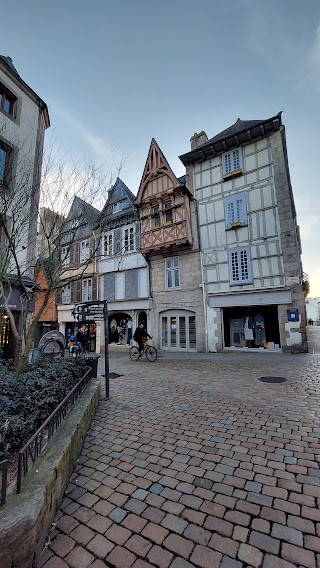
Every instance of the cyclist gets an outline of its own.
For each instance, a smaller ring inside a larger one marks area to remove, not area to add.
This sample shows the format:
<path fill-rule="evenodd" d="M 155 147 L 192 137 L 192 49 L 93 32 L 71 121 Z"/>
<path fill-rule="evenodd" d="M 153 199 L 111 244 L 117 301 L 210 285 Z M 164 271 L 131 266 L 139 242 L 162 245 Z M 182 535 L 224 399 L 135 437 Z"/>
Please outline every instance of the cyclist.
<path fill-rule="evenodd" d="M 138 343 L 139 349 L 139 356 L 141 356 L 148 338 L 152 339 L 152 338 L 147 332 L 143 323 L 141 323 L 136 329 L 135 333 L 134 334 L 134 340 Z"/>

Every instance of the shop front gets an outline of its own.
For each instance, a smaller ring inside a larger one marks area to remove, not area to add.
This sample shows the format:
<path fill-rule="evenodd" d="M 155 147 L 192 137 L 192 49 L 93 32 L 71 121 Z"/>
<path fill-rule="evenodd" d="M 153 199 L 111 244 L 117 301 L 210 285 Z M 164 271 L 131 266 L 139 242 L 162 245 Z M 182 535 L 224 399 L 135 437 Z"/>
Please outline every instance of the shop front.
<path fill-rule="evenodd" d="M 277 306 L 272 305 L 270 306 L 254 306 L 223 308 L 223 315 L 224 347 L 279 350 L 281 346 L 280 343 L 280 337 Z"/>
<path fill-rule="evenodd" d="M 22 310 L 25 306 L 25 295 L 23 290 L 20 286 L 12 284 L 11 290 L 5 287 L 4 290 L 4 297 L 0 297 L 0 356 L 6 359 L 13 359 L 14 356 L 16 343 L 9 317 L 5 309 L 5 298 L 7 298 L 8 307 L 13 315 L 16 328 L 20 333 L 21 323 L 21 314 Z M 35 282 L 28 277 L 25 277 L 25 284 L 30 292 L 30 297 L 33 297 Z M 31 301 L 30 308 L 30 320 L 31 318 L 31 313 L 34 308 L 34 304 Z"/>
<path fill-rule="evenodd" d="M 161 349 L 173 351 L 196 351 L 197 347 L 196 338 L 196 313 L 183 310 L 172 310 L 159 313 L 160 321 L 160 327 Z"/>
<path fill-rule="evenodd" d="M 284 347 L 288 347 L 293 339 L 293 333 L 300 322 L 289 322 L 287 314 L 291 309 L 295 315 L 298 310 L 293 309 L 291 290 L 287 289 L 269 290 L 263 291 L 238 292 L 222 294 L 209 295 L 207 315 L 208 351 L 215 352 L 226 350 L 249 350 L 263 352 L 281 352 Z"/>

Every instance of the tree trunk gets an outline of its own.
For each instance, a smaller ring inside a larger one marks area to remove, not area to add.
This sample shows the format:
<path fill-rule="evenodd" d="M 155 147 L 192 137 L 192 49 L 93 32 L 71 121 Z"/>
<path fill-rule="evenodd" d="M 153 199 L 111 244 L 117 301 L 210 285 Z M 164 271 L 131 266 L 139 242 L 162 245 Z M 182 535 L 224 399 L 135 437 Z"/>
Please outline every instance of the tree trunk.
<path fill-rule="evenodd" d="M 22 339 L 20 337 L 16 337 L 15 335 L 15 350 L 13 362 L 13 369 L 15 372 L 19 372 L 17 370 L 19 366 L 21 358 L 22 343 Z"/>

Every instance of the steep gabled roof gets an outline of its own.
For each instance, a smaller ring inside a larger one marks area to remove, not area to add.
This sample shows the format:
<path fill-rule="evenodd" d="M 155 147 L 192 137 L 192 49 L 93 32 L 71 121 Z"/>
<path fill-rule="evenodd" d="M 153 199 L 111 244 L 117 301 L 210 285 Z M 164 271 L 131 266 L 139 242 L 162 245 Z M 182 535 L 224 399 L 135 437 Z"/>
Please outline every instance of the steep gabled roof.
<path fill-rule="evenodd" d="M 138 194 L 135 202 L 139 205 L 141 203 L 143 194 L 145 187 L 150 180 L 160 175 L 167 175 L 171 180 L 173 187 L 179 187 L 183 185 L 175 175 L 162 151 L 154 138 L 152 138 L 149 149 L 144 169 L 139 188 Z"/>
<path fill-rule="evenodd" d="M 261 137 L 273 131 L 278 130 L 281 125 L 281 112 L 271 118 L 258 120 L 241 120 L 239 117 L 236 122 L 232 125 L 197 147 L 190 151 L 180 156 L 180 159 L 184 165 L 209 158 L 219 153 L 224 152 L 233 147 L 239 146 L 241 143 L 248 142 L 253 139 Z"/>
<path fill-rule="evenodd" d="M 0 55 L 0 65 L 6 74 L 11 78 L 13 82 L 19 86 L 21 90 L 25 92 L 38 106 L 43 112 L 43 116 L 46 124 L 46 128 L 50 127 L 50 120 L 49 115 L 48 108 L 46 104 L 29 86 L 21 77 L 13 64 L 11 57 L 2 55 Z"/>
<path fill-rule="evenodd" d="M 102 211 L 97 224 L 102 227 L 106 222 L 110 221 L 124 217 L 133 212 L 135 213 L 136 209 L 134 204 L 136 199 L 134 195 L 124 182 L 118 177 L 109 191 L 108 198 L 106 203 Z M 114 212 L 112 206 L 120 201 L 126 201 L 125 207 L 118 211 L 119 212 Z"/>
<path fill-rule="evenodd" d="M 62 235 L 61 244 L 66 244 L 70 242 L 90 237 L 95 227 L 100 216 L 100 211 L 80 198 L 75 195 L 66 220 L 61 231 Z M 79 221 L 78 225 L 74 225 L 75 221 Z"/>

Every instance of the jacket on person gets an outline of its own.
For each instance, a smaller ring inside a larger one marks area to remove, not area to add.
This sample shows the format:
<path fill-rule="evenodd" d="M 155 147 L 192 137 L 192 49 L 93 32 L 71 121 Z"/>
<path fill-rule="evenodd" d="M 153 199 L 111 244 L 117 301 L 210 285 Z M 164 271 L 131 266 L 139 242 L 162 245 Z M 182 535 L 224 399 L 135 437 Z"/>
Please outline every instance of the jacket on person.
<path fill-rule="evenodd" d="M 147 333 L 146 329 L 142 329 L 139 327 L 137 327 L 134 334 L 134 340 L 138 343 L 142 343 L 146 341 L 148 336 L 151 340 L 151 336 Z"/>

